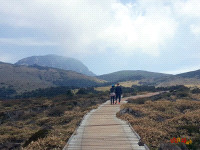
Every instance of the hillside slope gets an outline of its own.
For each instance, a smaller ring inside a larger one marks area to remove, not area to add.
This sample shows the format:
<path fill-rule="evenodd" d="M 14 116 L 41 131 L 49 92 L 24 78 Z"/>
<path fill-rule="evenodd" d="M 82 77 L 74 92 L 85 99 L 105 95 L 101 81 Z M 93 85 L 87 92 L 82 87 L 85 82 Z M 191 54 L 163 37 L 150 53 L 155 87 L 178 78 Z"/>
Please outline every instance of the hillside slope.
<path fill-rule="evenodd" d="M 36 65 L 49 67 L 61 69 L 66 70 L 71 70 L 80 73 L 90 76 L 95 76 L 95 74 L 90 71 L 89 70 L 82 62 L 78 60 L 73 58 L 69 58 L 61 56 L 53 55 L 46 55 L 44 56 L 35 56 L 29 57 L 22 59 L 15 63 L 17 65 L 24 65 L 29 66 Z"/>
<path fill-rule="evenodd" d="M 121 81 L 138 80 L 146 79 L 159 78 L 168 76 L 172 76 L 171 75 L 159 73 L 150 72 L 146 71 L 136 70 L 135 71 L 129 70 L 125 70 L 127 71 L 120 71 L 112 73 L 99 76 L 97 76 L 97 78 L 108 81 L 109 82 L 117 82 Z"/>
<path fill-rule="evenodd" d="M 158 79 L 154 80 L 154 84 L 156 84 L 158 86 L 170 86 L 179 85 L 183 85 L 191 87 L 198 86 L 199 88 L 200 84 L 200 70 L 195 70 L 197 71 L 192 71 L 183 73 L 168 77 Z"/>
<path fill-rule="evenodd" d="M 98 76 L 96 77 L 103 80 L 105 80 L 108 82 L 115 82 L 134 81 L 139 81 L 137 82 L 141 85 L 152 85 L 158 87 L 163 87 L 179 85 L 191 86 L 192 87 L 196 86 L 200 87 L 200 70 L 188 72 L 176 75 L 165 74 L 152 72 L 138 70 L 134 71 L 129 71 L 120 71 L 104 75 Z"/>
<path fill-rule="evenodd" d="M 36 66 L 29 67 L 27 66 L 14 65 L 5 63 L 0 63 L 0 87 L 7 87 L 11 86 L 16 90 L 19 92 L 28 91 L 40 88 L 45 88 L 53 86 L 72 86 L 83 87 L 92 86 L 102 82 L 102 81 L 94 77 L 90 77 L 73 71 L 69 71 L 58 69 L 46 67 Z"/>
<path fill-rule="evenodd" d="M 195 78 L 200 79 L 200 70 L 197 70 L 188 72 L 184 73 L 178 74 L 176 76 L 182 77 L 185 78 Z"/>

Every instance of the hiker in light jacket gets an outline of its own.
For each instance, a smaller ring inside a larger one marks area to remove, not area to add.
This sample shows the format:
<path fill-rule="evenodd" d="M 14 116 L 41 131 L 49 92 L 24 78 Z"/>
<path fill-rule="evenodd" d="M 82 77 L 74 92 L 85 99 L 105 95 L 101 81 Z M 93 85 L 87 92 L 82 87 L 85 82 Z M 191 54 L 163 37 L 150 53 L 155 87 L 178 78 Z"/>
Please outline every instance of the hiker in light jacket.
<path fill-rule="evenodd" d="M 111 105 L 114 104 L 115 96 L 115 86 L 113 84 L 112 87 L 110 89 L 110 95 Z"/>
<path fill-rule="evenodd" d="M 122 89 L 120 85 L 119 84 L 118 82 L 116 89 L 115 87 L 116 100 L 115 104 L 117 104 L 117 99 L 119 99 L 119 105 L 121 100 Z"/>

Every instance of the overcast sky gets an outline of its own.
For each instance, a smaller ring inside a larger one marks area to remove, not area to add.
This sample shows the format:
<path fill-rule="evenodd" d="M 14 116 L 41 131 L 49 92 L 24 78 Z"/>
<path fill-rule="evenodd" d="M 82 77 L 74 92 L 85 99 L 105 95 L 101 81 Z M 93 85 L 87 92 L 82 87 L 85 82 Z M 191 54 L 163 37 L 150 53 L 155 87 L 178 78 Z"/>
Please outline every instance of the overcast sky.
<path fill-rule="evenodd" d="M 103 74 L 121 70 L 144 70 L 156 72 L 171 73 L 175 74 L 188 71 L 200 69 L 200 0 L 107 0 L 18 0 L 0 0 L 0 61 L 14 63 L 18 60 L 29 56 L 38 55 L 55 54 L 75 58 L 80 60 L 92 71 L 97 74 Z"/>

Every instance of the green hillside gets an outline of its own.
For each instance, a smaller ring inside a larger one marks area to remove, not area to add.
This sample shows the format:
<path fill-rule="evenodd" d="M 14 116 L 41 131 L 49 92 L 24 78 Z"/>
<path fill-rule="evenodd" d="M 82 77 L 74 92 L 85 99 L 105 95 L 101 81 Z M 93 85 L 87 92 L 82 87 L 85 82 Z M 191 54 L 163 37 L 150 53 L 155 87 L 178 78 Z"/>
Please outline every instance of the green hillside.
<path fill-rule="evenodd" d="M 137 81 L 139 85 L 152 85 L 158 87 L 163 87 L 179 85 L 183 85 L 191 87 L 198 86 L 199 88 L 200 84 L 200 70 L 188 72 L 176 75 L 165 74 L 152 72 L 138 70 L 134 71 L 126 70 L 128 71 L 120 71 L 104 75 L 98 76 L 96 77 L 98 78 L 112 83 L 128 81 Z"/>
<path fill-rule="evenodd" d="M 168 76 L 172 76 L 171 75 L 159 73 L 150 72 L 146 71 L 137 70 L 135 71 L 127 70 L 125 71 L 120 71 L 104 75 L 98 76 L 97 77 L 97 78 L 108 81 L 109 82 L 117 82 L 121 81 L 138 80 L 146 79 L 159 78 Z"/>
<path fill-rule="evenodd" d="M 197 71 L 193 71 L 179 74 L 177 76 L 185 78 L 195 78 L 200 79 L 200 70 L 195 70 Z"/>
<path fill-rule="evenodd" d="M 69 71 L 58 69 L 46 67 L 36 66 L 29 67 L 27 66 L 14 65 L 5 63 L 0 63 L 0 88 L 5 87 L 5 88 L 10 87 L 14 88 L 17 92 L 21 92 L 34 90 L 34 89 L 51 87 L 58 86 L 67 86 L 84 87 L 97 85 L 99 83 L 104 82 L 94 77 L 90 77 L 73 71 Z"/>
<path fill-rule="evenodd" d="M 155 79 L 153 82 L 154 85 L 159 86 L 166 86 L 164 87 L 169 86 L 180 85 L 184 85 L 190 87 L 197 87 L 195 86 L 199 87 L 200 85 L 200 70 L 195 70 L 197 71 L 192 71 L 179 74 L 168 77 L 164 77 Z"/>

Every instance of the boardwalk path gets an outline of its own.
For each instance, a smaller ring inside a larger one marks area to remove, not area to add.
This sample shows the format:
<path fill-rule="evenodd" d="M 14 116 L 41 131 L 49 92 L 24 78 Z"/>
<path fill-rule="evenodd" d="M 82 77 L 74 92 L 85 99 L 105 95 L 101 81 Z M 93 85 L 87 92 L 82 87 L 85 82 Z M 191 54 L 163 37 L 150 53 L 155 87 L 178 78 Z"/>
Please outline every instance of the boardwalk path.
<path fill-rule="evenodd" d="M 72 136 L 63 150 L 145 150 L 145 146 L 140 146 L 138 145 L 139 139 L 139 137 L 131 128 L 126 122 L 121 120 L 116 117 L 116 113 L 121 110 L 120 109 L 120 105 L 118 104 L 114 105 L 110 105 L 110 101 L 108 101 L 98 107 L 98 109 L 93 110 L 86 115 L 82 121 L 76 132 Z M 159 94 L 160 93 L 151 93 L 144 95 L 133 96 L 130 98 L 135 98 L 133 99 L 144 97 L 148 97 Z M 128 98 L 123 98 L 121 104 L 124 104 Z"/>

